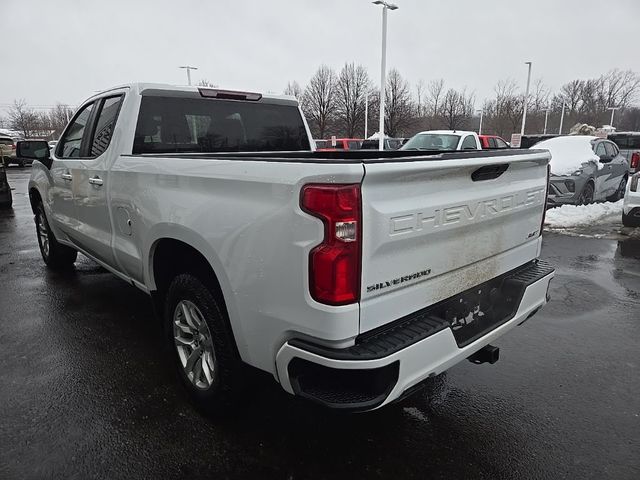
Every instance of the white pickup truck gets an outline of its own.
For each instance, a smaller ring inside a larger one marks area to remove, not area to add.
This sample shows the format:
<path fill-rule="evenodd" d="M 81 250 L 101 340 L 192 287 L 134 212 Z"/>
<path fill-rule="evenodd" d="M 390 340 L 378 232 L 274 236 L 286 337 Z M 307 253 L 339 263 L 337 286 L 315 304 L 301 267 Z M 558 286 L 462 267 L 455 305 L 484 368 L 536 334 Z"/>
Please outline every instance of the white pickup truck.
<path fill-rule="evenodd" d="M 270 373 L 286 391 L 330 407 L 359 411 L 379 408 L 417 389 L 423 381 L 468 358 L 476 363 L 497 361 L 498 349 L 488 344 L 536 313 L 546 302 L 553 268 L 538 260 L 547 186 L 549 153 L 535 150 L 434 152 L 402 151 L 315 152 L 305 119 L 294 98 L 203 88 L 134 83 L 92 96 L 79 108 L 53 152 L 30 152 L 28 142 L 19 156 L 36 158 L 28 188 L 42 257 L 51 269 L 71 268 L 79 251 L 132 285 L 150 294 L 163 322 L 179 376 L 197 405 L 217 409 L 236 394 L 246 363 Z"/>

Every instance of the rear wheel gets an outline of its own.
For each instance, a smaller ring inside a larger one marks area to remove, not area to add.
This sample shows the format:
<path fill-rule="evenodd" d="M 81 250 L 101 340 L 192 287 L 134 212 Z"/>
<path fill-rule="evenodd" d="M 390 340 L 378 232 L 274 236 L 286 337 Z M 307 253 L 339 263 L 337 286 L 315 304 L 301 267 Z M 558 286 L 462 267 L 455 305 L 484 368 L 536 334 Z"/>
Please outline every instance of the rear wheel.
<path fill-rule="evenodd" d="M 615 193 L 611 196 L 606 199 L 611 202 L 615 202 L 620 200 L 624 198 L 626 187 L 627 182 L 627 178 L 625 176 L 621 181 Z"/>
<path fill-rule="evenodd" d="M 238 388 L 239 372 L 241 363 L 236 352 L 232 333 L 222 306 L 206 285 L 198 278 L 186 272 L 175 277 L 171 283 L 166 294 L 164 311 L 166 334 L 172 356 L 181 382 L 196 406 L 210 413 L 215 413 L 219 408 L 228 406 Z"/>
<path fill-rule="evenodd" d="M 583 189 L 579 197 L 578 204 L 581 205 L 587 205 L 593 203 L 594 195 L 594 188 L 592 183 L 588 182 Z"/>
<path fill-rule="evenodd" d="M 46 216 L 42 203 L 39 203 L 36 208 L 35 219 L 38 242 L 42 257 L 48 267 L 55 270 L 69 269 L 77 259 L 77 251 L 58 242 L 50 228 Z"/>

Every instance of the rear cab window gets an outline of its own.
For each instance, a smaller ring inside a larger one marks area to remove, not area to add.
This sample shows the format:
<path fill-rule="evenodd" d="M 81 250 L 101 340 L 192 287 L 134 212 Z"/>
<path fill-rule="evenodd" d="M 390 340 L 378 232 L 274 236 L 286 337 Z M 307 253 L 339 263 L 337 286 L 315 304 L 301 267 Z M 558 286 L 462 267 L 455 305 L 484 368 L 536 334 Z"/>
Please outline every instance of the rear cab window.
<path fill-rule="evenodd" d="M 143 94 L 134 139 L 133 154 L 154 153 L 231 152 L 290 151 L 310 150 L 310 144 L 301 114 L 296 105 L 271 103 L 260 101 L 244 101 L 207 98 L 179 98 L 168 96 Z"/>

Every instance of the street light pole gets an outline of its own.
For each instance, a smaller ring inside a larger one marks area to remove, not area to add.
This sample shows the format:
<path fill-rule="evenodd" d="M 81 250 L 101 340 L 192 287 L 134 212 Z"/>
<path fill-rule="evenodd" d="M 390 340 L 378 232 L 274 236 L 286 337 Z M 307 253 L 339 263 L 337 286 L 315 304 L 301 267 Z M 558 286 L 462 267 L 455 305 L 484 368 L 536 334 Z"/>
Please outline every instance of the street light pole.
<path fill-rule="evenodd" d="M 381 64 L 381 77 L 379 123 L 379 149 L 380 151 L 384 150 L 384 125 L 385 103 L 386 71 L 386 48 L 387 26 L 387 10 L 395 10 L 399 7 L 395 5 L 381 0 L 377 0 L 371 3 L 383 6 L 382 17 L 382 41 Z"/>
<path fill-rule="evenodd" d="M 547 105 L 547 107 L 545 110 L 545 116 L 544 129 L 543 134 L 546 134 L 547 130 L 548 118 L 549 108 Z"/>
<path fill-rule="evenodd" d="M 476 111 L 480 113 L 480 120 L 479 124 L 478 135 L 481 135 L 482 133 L 483 114 L 483 109 L 481 109 Z"/>
<path fill-rule="evenodd" d="M 525 125 L 526 121 L 527 109 L 529 94 L 530 83 L 531 73 L 532 62 L 525 62 L 528 66 L 528 74 L 527 78 L 526 91 L 524 99 L 524 103 L 523 114 L 521 129 L 521 135 L 524 135 L 525 131 Z"/>
<path fill-rule="evenodd" d="M 195 70 L 199 69 L 197 67 L 189 66 L 182 66 L 178 67 L 181 69 L 185 69 L 187 73 L 187 75 L 188 85 L 191 86 L 191 77 L 190 72 L 191 70 Z"/>
<path fill-rule="evenodd" d="M 365 116 L 364 135 L 364 136 L 365 141 L 368 137 L 368 100 L 369 96 L 368 91 L 365 95 Z"/>
<path fill-rule="evenodd" d="M 615 111 L 620 108 L 618 107 L 608 107 L 607 110 L 611 110 L 611 115 L 610 126 L 613 127 L 614 115 Z"/>
<path fill-rule="evenodd" d="M 559 131 L 559 135 L 562 135 L 563 122 L 565 113 L 566 102 L 564 101 L 563 101 L 561 117 L 560 122 Z"/>

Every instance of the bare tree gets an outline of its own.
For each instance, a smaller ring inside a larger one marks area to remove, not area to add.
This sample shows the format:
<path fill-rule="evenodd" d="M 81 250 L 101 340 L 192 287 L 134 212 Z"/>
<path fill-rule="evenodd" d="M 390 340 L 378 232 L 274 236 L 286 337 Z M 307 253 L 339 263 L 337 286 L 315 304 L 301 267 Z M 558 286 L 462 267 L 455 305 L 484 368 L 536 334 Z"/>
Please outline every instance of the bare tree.
<path fill-rule="evenodd" d="M 69 106 L 58 103 L 55 107 L 52 108 L 48 114 L 48 123 L 49 129 L 53 130 L 53 134 L 55 138 L 59 138 L 67 124 L 73 115 L 73 111 Z"/>
<path fill-rule="evenodd" d="M 398 136 L 406 131 L 413 121 L 415 108 L 411 96 L 409 84 L 400 74 L 396 69 L 392 69 L 388 74 L 385 92 L 385 101 L 386 105 L 385 114 L 385 133 L 392 138 Z"/>
<path fill-rule="evenodd" d="M 284 95 L 288 95 L 296 97 L 298 100 L 302 100 L 303 92 L 303 90 L 297 81 L 291 81 L 293 82 L 288 82 L 288 83 L 283 93 Z"/>
<path fill-rule="evenodd" d="M 339 74 L 336 86 L 336 114 L 338 125 L 342 131 L 348 137 L 353 139 L 356 135 L 356 131 L 363 132 L 364 124 L 365 96 L 370 89 L 370 80 L 367 71 L 363 66 L 352 63 L 347 63 L 343 67 Z"/>
<path fill-rule="evenodd" d="M 335 99 L 334 95 L 336 87 L 336 77 L 334 71 L 329 67 L 325 65 L 321 65 L 311 79 L 303 94 L 303 109 L 307 118 L 310 122 L 310 127 L 317 138 L 324 138 L 329 124 L 333 117 L 335 106 Z"/>
<path fill-rule="evenodd" d="M 429 112 L 434 118 L 439 116 L 441 113 L 441 106 L 444 94 L 444 79 L 439 79 L 430 81 L 427 88 L 427 93 L 428 97 L 427 106 Z"/>
<path fill-rule="evenodd" d="M 445 126 L 450 129 L 454 130 L 464 128 L 474 113 L 474 109 L 475 97 L 473 93 L 467 93 L 465 88 L 461 91 L 457 91 L 453 89 L 449 89 L 445 94 L 442 100 L 442 108 L 441 110 Z"/>
<path fill-rule="evenodd" d="M 207 79 L 202 79 L 198 82 L 197 86 L 204 87 L 217 87 L 217 85 L 215 85 Z"/>
<path fill-rule="evenodd" d="M 26 102 L 23 98 L 19 100 L 15 100 L 13 105 L 9 111 L 9 115 L 11 128 L 18 130 L 23 134 L 25 138 L 31 137 L 33 132 L 37 130 L 39 125 L 38 117 L 34 110 L 28 107 Z"/>

